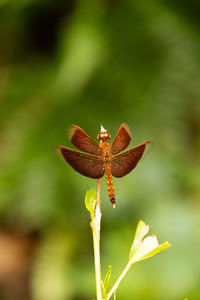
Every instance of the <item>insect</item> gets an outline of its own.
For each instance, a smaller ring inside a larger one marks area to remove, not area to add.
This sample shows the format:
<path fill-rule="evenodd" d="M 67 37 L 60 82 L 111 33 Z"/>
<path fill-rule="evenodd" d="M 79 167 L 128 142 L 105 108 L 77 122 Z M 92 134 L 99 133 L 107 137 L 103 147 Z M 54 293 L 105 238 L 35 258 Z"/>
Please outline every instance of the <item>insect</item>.
<path fill-rule="evenodd" d="M 72 126 L 69 132 L 71 142 L 74 146 L 83 151 L 90 154 L 79 152 L 63 146 L 57 146 L 61 155 L 72 167 L 74 169 L 81 174 L 88 177 L 97 179 L 102 177 L 105 173 L 108 187 L 109 197 L 113 207 L 115 207 L 115 196 L 112 179 L 112 175 L 119 178 L 124 176 L 131 172 L 136 166 L 139 161 L 142 157 L 147 145 L 151 142 L 147 141 L 125 152 L 118 154 L 129 145 L 131 138 L 130 129 L 124 122 L 120 127 L 116 136 L 111 145 L 107 141 L 112 137 L 101 125 L 101 130 L 97 137 L 99 141 L 99 144 L 89 136 L 79 127 L 75 125 Z"/>

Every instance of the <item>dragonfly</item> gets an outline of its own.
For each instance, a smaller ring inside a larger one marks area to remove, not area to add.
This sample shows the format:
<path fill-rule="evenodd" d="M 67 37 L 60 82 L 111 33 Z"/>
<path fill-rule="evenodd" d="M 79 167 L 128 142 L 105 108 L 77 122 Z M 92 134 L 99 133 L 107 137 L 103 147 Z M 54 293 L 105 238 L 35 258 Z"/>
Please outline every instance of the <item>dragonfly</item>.
<path fill-rule="evenodd" d="M 87 153 L 80 152 L 63 146 L 57 146 L 59 152 L 66 162 L 75 170 L 79 173 L 90 178 L 99 179 L 105 174 L 106 178 L 109 196 L 112 206 L 115 207 L 115 194 L 113 185 L 112 176 L 119 178 L 124 176 L 131 172 L 136 166 L 139 161 L 142 157 L 150 141 L 147 141 L 130 149 L 125 152 L 119 153 L 127 148 L 131 140 L 131 135 L 129 126 L 127 124 L 123 123 L 120 127 L 111 145 L 107 141 L 112 137 L 101 125 L 101 130 L 97 137 L 99 143 L 86 134 L 87 133 L 77 125 L 72 126 L 69 131 L 70 142 L 77 148 Z"/>

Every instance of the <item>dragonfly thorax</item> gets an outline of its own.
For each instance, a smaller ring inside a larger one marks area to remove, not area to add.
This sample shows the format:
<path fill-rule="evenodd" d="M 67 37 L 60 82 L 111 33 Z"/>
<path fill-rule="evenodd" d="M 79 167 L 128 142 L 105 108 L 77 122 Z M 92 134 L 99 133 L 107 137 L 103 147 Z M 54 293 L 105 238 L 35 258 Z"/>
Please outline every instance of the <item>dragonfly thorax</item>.
<path fill-rule="evenodd" d="M 108 142 L 107 141 L 103 141 L 100 145 L 100 154 L 101 160 L 105 163 L 109 163 L 112 159 L 111 147 L 110 146 Z"/>

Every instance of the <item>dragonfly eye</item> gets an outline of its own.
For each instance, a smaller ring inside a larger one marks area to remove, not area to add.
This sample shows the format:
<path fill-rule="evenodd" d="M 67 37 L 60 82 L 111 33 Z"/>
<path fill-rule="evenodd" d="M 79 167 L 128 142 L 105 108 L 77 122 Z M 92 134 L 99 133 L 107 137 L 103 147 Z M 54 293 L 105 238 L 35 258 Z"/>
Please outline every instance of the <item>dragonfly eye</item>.
<path fill-rule="evenodd" d="M 112 138 L 111 137 L 111 136 L 107 131 L 105 134 L 105 138 L 108 139 Z"/>
<path fill-rule="evenodd" d="M 111 135 L 107 132 L 103 131 L 104 132 L 100 132 L 97 137 L 99 140 L 105 140 L 110 139 Z"/>

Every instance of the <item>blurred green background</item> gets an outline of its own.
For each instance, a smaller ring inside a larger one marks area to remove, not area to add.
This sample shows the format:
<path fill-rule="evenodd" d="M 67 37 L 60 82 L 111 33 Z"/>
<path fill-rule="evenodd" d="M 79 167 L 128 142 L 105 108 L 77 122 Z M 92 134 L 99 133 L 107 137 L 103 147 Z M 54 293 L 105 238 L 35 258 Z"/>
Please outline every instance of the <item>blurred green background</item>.
<path fill-rule="evenodd" d="M 112 284 L 122 270 L 127 261 L 137 222 L 140 218 L 150 225 L 150 233 L 157 234 L 159 242 L 170 240 L 172 247 L 153 258 L 135 265 L 123 281 L 117 293 L 117 300 L 147 299 L 151 300 L 200 299 L 200 95 L 200 1 L 163 0 L 147 1 L 134 0 L 121 1 L 15 0 L 1 0 L 0 7 L 0 204 L 0 300 L 87 300 L 95 297 L 95 290 L 92 239 L 89 223 L 89 215 L 84 206 L 85 192 L 96 185 L 96 181 L 82 176 L 67 165 L 58 157 L 55 148 L 56 144 L 70 146 L 67 133 L 71 124 L 80 125 L 91 137 L 96 138 L 102 124 L 113 137 L 123 122 L 129 123 L 132 133 L 131 147 L 147 140 L 153 141 L 153 147 L 132 173 L 122 179 L 114 179 L 117 206 L 115 210 L 110 206 L 105 179 L 102 180 L 102 237 L 101 241 L 102 275 L 106 273 L 109 263 L 113 266 Z"/>

